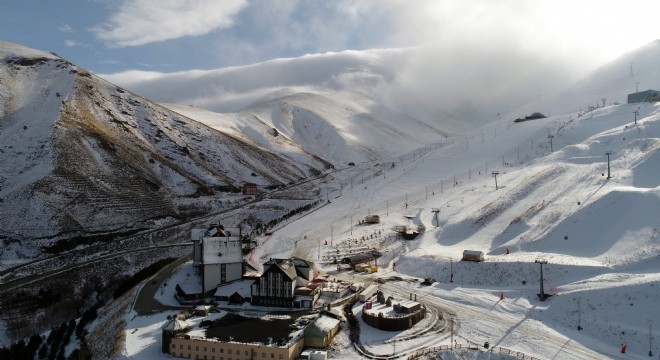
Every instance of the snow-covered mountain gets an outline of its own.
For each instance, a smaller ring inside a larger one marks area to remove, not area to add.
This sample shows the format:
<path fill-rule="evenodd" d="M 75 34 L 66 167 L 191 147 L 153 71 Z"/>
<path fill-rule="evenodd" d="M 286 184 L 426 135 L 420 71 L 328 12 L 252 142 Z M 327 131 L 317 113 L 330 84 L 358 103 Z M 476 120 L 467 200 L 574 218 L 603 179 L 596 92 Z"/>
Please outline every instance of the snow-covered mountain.
<path fill-rule="evenodd" d="M 386 161 L 428 144 L 446 140 L 449 132 L 440 130 L 450 128 L 448 124 L 440 123 L 431 125 L 419 120 L 384 110 L 375 105 L 370 108 L 369 104 L 374 103 L 365 97 L 359 98 L 339 93 L 294 93 L 284 90 L 268 96 L 264 101 L 254 104 L 247 109 L 236 113 L 215 113 L 187 106 L 172 104 L 163 104 L 168 108 L 216 129 L 257 144 L 275 153 L 286 154 L 293 158 L 297 154 L 311 154 L 336 166 L 366 162 L 375 163 Z"/>
<path fill-rule="evenodd" d="M 146 227 L 159 218 L 180 218 L 223 208 L 215 199 L 236 191 L 246 182 L 254 182 L 263 187 L 289 184 L 350 163 L 380 162 L 446 138 L 448 124 L 429 124 L 379 107 L 369 97 L 337 92 L 297 93 L 284 89 L 268 94 L 242 112 L 221 114 L 181 105 L 168 105 L 173 111 L 110 83 L 54 54 L 3 42 L 0 47 L 0 197 L 3 205 L 0 218 L 0 237 L 11 244 L 28 239 L 43 239 L 30 250 L 16 245 L 14 250 L 4 249 L 10 258 L 20 254 L 28 258 L 38 255 L 38 249 L 60 239 L 129 231 Z"/>
<path fill-rule="evenodd" d="M 586 111 L 591 107 L 615 104 L 626 104 L 628 94 L 649 89 L 660 90 L 660 66 L 657 65 L 660 58 L 660 40 L 656 40 L 640 48 L 623 55 L 617 59 L 600 67 L 583 79 L 562 91 L 552 96 L 538 97 L 532 101 L 506 114 L 508 119 L 514 119 L 538 111 L 548 115 L 574 113 L 581 111 Z"/>
<path fill-rule="evenodd" d="M 108 200 L 122 185 L 136 203 L 145 198 L 161 201 L 153 209 L 174 209 L 185 197 L 202 195 L 217 185 L 235 184 L 261 169 L 243 165 L 257 157 L 271 183 L 292 181 L 328 167 L 356 163 L 354 178 L 337 178 L 331 203 L 262 239 L 250 258 L 257 262 L 271 257 L 296 255 L 316 260 L 323 271 L 335 271 L 331 256 L 359 248 L 378 248 L 383 254 L 375 277 L 433 277 L 440 282 L 424 289 L 415 282 L 390 282 L 383 287 L 389 292 L 418 293 L 445 306 L 458 321 L 460 339 L 479 344 L 485 341 L 541 358 L 617 358 L 621 344 L 630 344 L 630 357 L 646 357 L 648 321 L 660 322 L 657 316 L 660 224 L 656 213 L 660 207 L 659 179 L 660 109 L 657 103 L 613 105 L 610 100 L 623 103 L 638 81 L 641 89 L 657 88 L 658 41 L 607 66 L 555 98 L 534 102 L 443 143 L 449 128 L 414 120 L 373 105 L 371 97 L 327 91 L 280 90 L 259 95 L 259 100 L 234 113 L 217 113 L 190 106 L 167 104 L 168 110 L 102 81 L 54 55 L 3 44 L 1 130 L 2 170 L 3 227 L 34 218 L 33 222 L 109 226 L 123 207 Z M 157 330 L 152 338 L 141 333 L 123 355 L 128 358 L 148 358 L 147 341 L 157 347 Z M 392 237 L 392 228 L 409 220 L 427 229 L 413 242 Z M 449 338 L 435 335 L 397 343 L 398 352 L 449 343 Z M 546 291 L 554 295 L 548 302 L 538 302 L 537 259 L 546 259 Z M 478 264 L 457 262 L 465 249 L 484 251 L 488 261 Z M 392 345 L 366 340 L 370 353 L 391 355 Z M 512 119 L 535 111 L 552 112 L 548 118 L 516 123 Z M 347 341 L 333 349 L 335 358 L 356 358 Z M 380 214 L 380 225 L 357 226 L 357 221 L 370 214 Z M 127 329 L 149 319 L 126 315 Z M 230 161 L 232 151 L 248 152 L 243 161 Z M 587 111 L 587 104 L 593 105 L 607 97 L 606 105 Z M 109 209 L 95 211 L 91 204 L 110 203 Z M 417 147 L 415 156 L 394 158 Z M 581 317 L 583 330 L 576 330 L 576 315 Z M 633 124 L 633 110 L 638 113 L 638 124 Z M 130 178 L 142 183 L 131 188 Z M 217 154 L 216 161 L 208 161 L 210 154 Z"/>
<path fill-rule="evenodd" d="M 292 143 L 286 144 L 292 151 L 275 152 L 245 137 L 211 128 L 158 105 L 109 83 L 53 54 L 3 42 L 0 46 L 0 199 L 2 205 L 0 220 L 1 237 L 8 241 L 85 235 L 139 227 L 143 222 L 163 217 L 185 217 L 189 211 L 205 212 L 186 201 L 211 194 L 236 191 L 248 180 L 264 186 L 288 184 L 333 167 L 331 162 L 309 154 Z M 259 129 L 262 137 L 273 137 L 272 133 Z"/>

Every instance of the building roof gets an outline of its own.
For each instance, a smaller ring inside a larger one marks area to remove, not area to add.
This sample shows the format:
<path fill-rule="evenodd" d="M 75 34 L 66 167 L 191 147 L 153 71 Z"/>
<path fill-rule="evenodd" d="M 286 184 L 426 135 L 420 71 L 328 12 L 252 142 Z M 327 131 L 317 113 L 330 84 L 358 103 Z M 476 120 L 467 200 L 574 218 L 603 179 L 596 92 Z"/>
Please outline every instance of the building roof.
<path fill-rule="evenodd" d="M 203 256 L 202 263 L 206 265 L 212 264 L 242 263 L 243 255 L 240 240 L 236 237 L 204 237 L 202 244 L 202 250 Z"/>
<path fill-rule="evenodd" d="M 272 270 L 274 266 L 280 269 L 289 279 L 293 281 L 298 277 L 296 268 L 293 261 L 290 259 L 272 259 L 267 262 L 264 265 L 265 268 L 264 273 L 268 272 Z"/>
<path fill-rule="evenodd" d="M 205 234 L 206 234 L 207 230 L 205 229 L 195 228 L 197 229 L 192 229 L 191 234 L 191 239 L 201 241 Z"/>
<path fill-rule="evenodd" d="M 646 90 L 634 93 L 628 94 L 628 101 L 631 102 L 658 101 L 657 100 L 660 96 L 660 91 L 656 90 L 648 89 L 650 90 Z"/>
<path fill-rule="evenodd" d="M 176 319 L 174 319 L 164 325 L 162 329 L 165 330 L 174 332 L 185 331 L 191 328 L 190 324 L 184 320 Z"/>
<path fill-rule="evenodd" d="M 340 321 L 329 316 L 321 315 L 312 323 L 306 327 L 304 331 L 306 335 L 309 334 L 320 336 L 325 336 L 329 334 L 339 325 Z"/>
<path fill-rule="evenodd" d="M 416 308 L 414 307 L 420 306 L 420 303 L 410 300 L 401 300 L 403 301 L 393 302 L 393 305 L 397 303 L 398 303 L 398 305 L 404 308 L 411 309 Z"/>
<path fill-rule="evenodd" d="M 342 259 L 341 262 L 347 264 L 356 262 L 360 262 L 373 259 L 375 258 L 375 254 L 371 252 L 367 252 L 365 253 L 361 253 L 347 256 Z"/>
<path fill-rule="evenodd" d="M 236 293 L 237 293 L 243 297 L 251 297 L 251 286 L 254 282 L 254 280 L 239 280 L 236 281 L 218 286 L 218 287 L 215 293 L 215 297 L 228 297 Z"/>

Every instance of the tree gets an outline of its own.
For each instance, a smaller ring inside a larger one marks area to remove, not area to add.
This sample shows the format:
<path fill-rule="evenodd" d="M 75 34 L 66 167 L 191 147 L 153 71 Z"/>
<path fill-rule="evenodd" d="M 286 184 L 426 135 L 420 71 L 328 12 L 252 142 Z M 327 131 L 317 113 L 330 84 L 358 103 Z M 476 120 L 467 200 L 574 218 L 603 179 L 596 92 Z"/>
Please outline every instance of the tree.
<path fill-rule="evenodd" d="M 47 343 L 44 342 L 39 349 L 38 354 L 38 358 L 41 359 L 45 359 L 48 354 L 48 347 Z"/>

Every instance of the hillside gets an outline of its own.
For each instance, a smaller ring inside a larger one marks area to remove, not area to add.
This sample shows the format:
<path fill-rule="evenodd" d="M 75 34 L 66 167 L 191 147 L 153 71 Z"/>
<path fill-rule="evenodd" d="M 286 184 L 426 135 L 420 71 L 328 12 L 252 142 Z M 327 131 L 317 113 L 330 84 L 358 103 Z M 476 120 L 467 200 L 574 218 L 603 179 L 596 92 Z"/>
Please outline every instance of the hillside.
<path fill-rule="evenodd" d="M 334 275 L 333 259 L 347 253 L 375 248 L 384 254 L 378 261 L 379 272 L 366 277 L 385 281 L 384 290 L 406 297 L 409 292 L 427 296 L 426 300 L 441 304 L 460 321 L 459 341 L 494 344 L 540 358 L 616 358 L 622 344 L 628 344 L 632 358 L 643 357 L 648 350 L 648 320 L 660 321 L 654 313 L 658 299 L 660 244 L 658 153 L 660 146 L 660 106 L 653 104 L 611 106 L 595 110 L 590 116 L 574 117 L 563 115 L 525 123 L 489 126 L 470 133 L 463 142 L 431 150 L 415 160 L 410 159 L 358 187 L 345 186 L 343 194 L 320 210 L 280 230 L 252 255 L 256 259 L 293 254 L 287 249 L 296 245 L 295 255 L 317 260 L 322 268 Z M 392 227 L 410 222 L 426 226 L 426 231 L 413 241 L 406 241 L 392 233 Z M 421 346 L 449 344 L 447 333 L 440 338 L 396 343 L 401 355 Z M 538 258 L 545 260 L 545 292 L 554 296 L 542 303 L 536 298 L 539 288 Z M 465 249 L 484 251 L 487 262 L 478 264 L 459 261 Z M 391 345 L 366 337 L 367 348 L 375 354 L 391 355 Z M 439 283 L 426 287 L 387 278 L 435 278 Z M 333 357 L 348 359 L 358 355 L 344 343 L 335 345 Z M 381 216 L 381 225 L 360 226 L 357 221 L 374 212 Z M 636 126 L 629 117 L 633 109 L 641 113 Z M 611 151 L 611 178 L 607 178 L 607 151 Z M 365 275 L 349 273 L 348 278 L 362 279 Z M 492 171 L 498 171 L 496 190 Z M 551 150 L 548 132 L 554 136 Z M 585 328 L 578 332 L 576 324 Z M 498 301 L 501 293 L 506 300 Z"/>
<path fill-rule="evenodd" d="M 413 292 L 442 307 L 458 322 L 457 338 L 466 343 L 490 343 L 544 359 L 617 358 L 621 344 L 630 344 L 630 358 L 646 357 L 648 320 L 660 323 L 657 313 L 660 251 L 660 185 L 658 174 L 660 139 L 660 104 L 610 104 L 578 112 L 579 104 L 626 95 L 630 79 L 605 81 L 633 58 L 656 58 L 657 42 L 606 67 L 556 98 L 550 117 L 514 124 L 512 118 L 543 110 L 551 103 L 532 103 L 458 136 L 453 125 L 428 124 L 379 107 L 370 97 L 342 92 L 281 90 L 264 94 L 237 113 L 218 113 L 179 104 L 158 105 L 104 81 L 55 55 L 0 42 L 0 176 L 2 267 L 35 257 L 59 239 L 159 227 L 181 218 L 220 209 L 246 200 L 232 193 L 246 180 L 265 185 L 289 184 L 332 170 L 341 170 L 305 195 L 325 204 L 303 217 L 297 217 L 257 240 L 259 245 L 248 257 L 256 267 L 271 257 L 299 256 L 315 261 L 321 270 L 340 276 L 383 282 L 383 289 L 404 298 Z M 374 249 L 382 251 L 377 274 L 335 274 L 337 256 Z M 398 354 L 407 355 L 419 348 L 450 343 L 447 333 L 397 343 Z M 148 358 L 145 342 L 157 347 L 157 335 L 141 334 L 122 355 L 130 359 Z M 116 261 L 115 275 L 164 255 L 159 248 L 149 253 Z M 393 226 L 422 224 L 426 230 L 413 241 L 404 241 L 392 231 Z M 391 344 L 365 331 L 368 351 L 385 356 L 393 352 Z M 341 336 L 331 350 L 334 358 L 352 359 L 358 355 Z M 538 260 L 547 260 L 544 285 L 551 298 L 539 302 Z M 126 329 L 144 328 L 157 317 L 139 317 L 126 315 Z M 484 251 L 486 263 L 459 262 L 465 249 Z M 358 222 L 370 214 L 380 214 L 381 224 L 366 226 Z M 653 71 L 653 61 L 635 63 L 635 72 Z M 432 276 L 439 282 L 424 288 L 415 280 Z M 222 220 L 241 221 L 244 214 L 234 214 Z M 268 203 L 254 212 L 272 213 Z M 180 257 L 183 248 L 166 255 Z M 281 203 L 278 210 L 284 212 L 289 204 Z M 171 237 L 187 237 L 182 230 Z"/>
<path fill-rule="evenodd" d="M 97 235 L 112 232 L 126 232 L 147 226 L 149 222 L 164 218 L 180 218 L 222 207 L 217 201 L 209 202 L 210 195 L 222 195 L 232 202 L 232 193 L 238 191 L 244 182 L 253 181 L 263 186 L 288 184 L 331 168 L 333 164 L 303 152 L 292 158 L 274 152 L 233 134 L 210 128 L 111 84 L 55 55 L 7 43 L 0 43 L 0 164 L 0 200 L 3 204 L 0 219 L 0 236 L 7 246 L 3 248 L 3 266 L 22 257 L 31 257 L 39 246 L 48 246 L 56 239 Z M 14 252 L 8 253 L 15 243 L 30 239 Z M 27 245 L 38 239 L 46 240 L 38 244 Z"/>
<path fill-rule="evenodd" d="M 390 160 L 400 155 L 432 143 L 448 139 L 447 125 L 441 123 L 433 125 L 381 109 L 366 97 L 344 96 L 338 93 L 318 93 L 280 91 L 242 111 L 234 113 L 215 113 L 192 107 L 172 104 L 163 104 L 168 108 L 216 129 L 257 144 L 272 152 L 298 158 L 302 155 L 310 154 L 337 167 L 366 162 L 377 163 Z M 279 136 L 271 136 L 276 132 Z"/>

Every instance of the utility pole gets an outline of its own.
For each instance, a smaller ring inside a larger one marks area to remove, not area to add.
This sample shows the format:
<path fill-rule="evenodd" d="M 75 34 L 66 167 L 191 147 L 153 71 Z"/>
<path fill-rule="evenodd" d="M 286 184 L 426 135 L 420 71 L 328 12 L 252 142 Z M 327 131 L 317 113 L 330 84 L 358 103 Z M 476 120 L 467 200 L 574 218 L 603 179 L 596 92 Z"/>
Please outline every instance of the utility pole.
<path fill-rule="evenodd" d="M 333 225 L 329 226 L 331 227 L 331 238 L 330 245 L 334 244 L 333 243 Z"/>
<path fill-rule="evenodd" d="M 605 154 L 607 155 L 608 167 L 608 172 L 607 179 L 609 179 L 611 178 L 610 167 L 610 155 L 612 155 L 612 153 L 611 151 L 607 151 Z"/>
<path fill-rule="evenodd" d="M 582 330 L 581 323 L 581 299 L 579 298 L 577 298 L 578 312 L 578 316 L 577 327 L 578 331 Z"/>
<path fill-rule="evenodd" d="M 638 112 L 639 114 L 638 110 L 634 110 L 636 111 L 633 111 L 634 115 L 634 122 L 636 125 L 637 118 Z"/>
<path fill-rule="evenodd" d="M 450 258 L 450 283 L 453 283 L 453 260 L 454 259 Z"/>
<path fill-rule="evenodd" d="M 541 301 L 545 301 L 545 300 L 548 296 L 544 293 L 543 278 L 543 264 L 547 264 L 547 260 L 543 259 L 537 259 L 536 258 L 535 263 L 539 263 L 540 267 L 540 291 L 538 295 L 538 296 Z"/>
<path fill-rule="evenodd" d="M 497 175 L 500 173 L 497 171 L 492 171 L 492 176 L 493 176 L 495 180 L 495 184 L 496 190 L 498 190 L 497 177 Z"/>
<path fill-rule="evenodd" d="M 552 153 L 553 151 L 553 145 L 552 140 L 554 137 L 553 135 L 549 134 L 548 133 L 548 137 L 550 142 L 551 150 Z"/>
<path fill-rule="evenodd" d="M 353 218 L 351 214 L 350 219 L 350 232 L 351 236 L 353 234 L 352 232 L 353 228 L 352 224 L 353 226 Z"/>
<path fill-rule="evenodd" d="M 652 355 L 652 321 L 650 320 L 648 321 L 649 327 L 649 357 L 653 356 Z"/>

